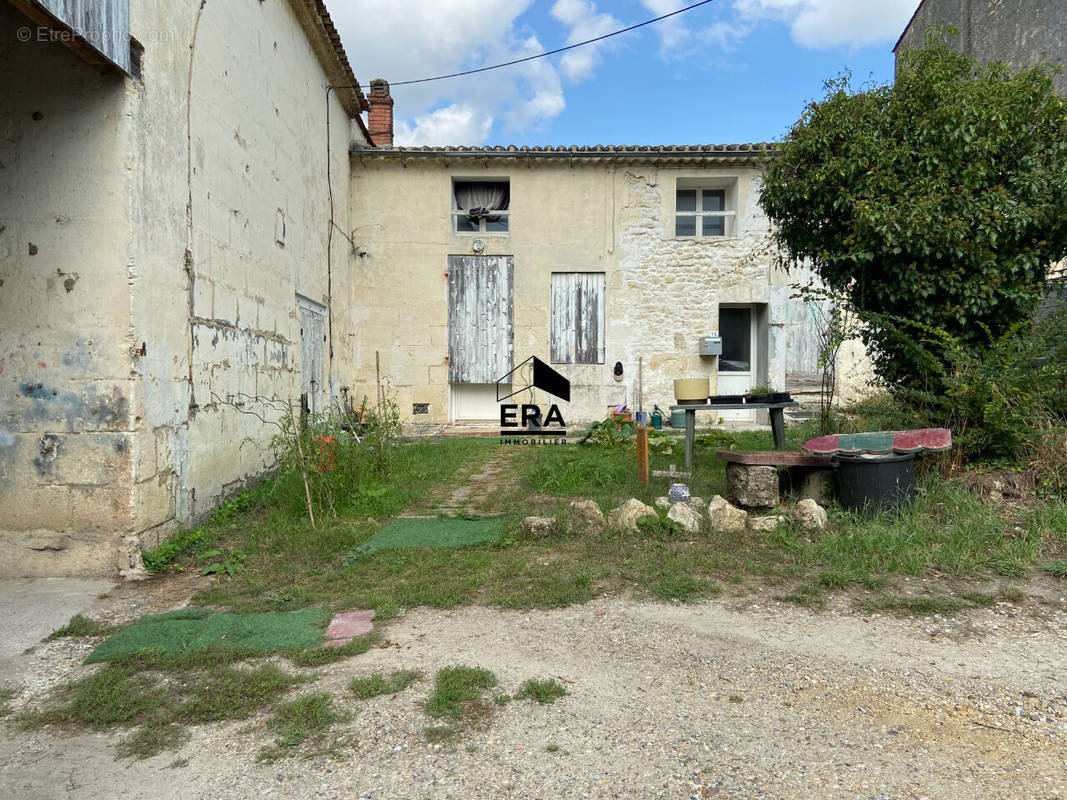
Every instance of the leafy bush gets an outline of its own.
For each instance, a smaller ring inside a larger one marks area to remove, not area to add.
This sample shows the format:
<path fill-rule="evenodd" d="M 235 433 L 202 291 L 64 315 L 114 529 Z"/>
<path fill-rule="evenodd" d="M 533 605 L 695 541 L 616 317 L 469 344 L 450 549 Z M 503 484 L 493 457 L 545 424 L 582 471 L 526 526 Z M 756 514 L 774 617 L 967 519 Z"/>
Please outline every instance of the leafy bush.
<path fill-rule="evenodd" d="M 208 534 L 204 528 L 195 528 L 191 530 L 183 531 L 154 549 L 142 552 L 142 559 L 147 572 L 160 572 L 180 557 L 192 553 L 199 553 L 213 546 L 214 538 Z"/>
<path fill-rule="evenodd" d="M 399 410 L 395 402 L 385 399 L 379 411 L 367 411 L 358 423 L 350 416 L 340 416 L 330 413 L 308 415 L 302 420 L 294 417 L 290 410 L 286 410 L 278 424 L 279 432 L 273 437 L 271 444 L 279 469 L 279 485 L 297 489 L 301 500 L 309 509 L 311 516 L 326 514 L 335 515 L 344 510 L 346 503 L 356 491 L 370 483 L 389 477 L 396 440 L 401 434 Z M 289 492 L 290 501 L 296 498 Z"/>
<path fill-rule="evenodd" d="M 925 47 L 904 51 L 894 83 L 855 92 L 848 76 L 826 82 L 826 97 L 811 104 L 770 158 L 759 202 L 773 222 L 783 265 L 808 262 L 830 290 L 843 292 L 862 320 L 878 374 L 890 384 L 914 384 L 926 365 L 914 360 L 915 352 L 874 319 L 884 313 L 948 333 L 955 346 L 978 356 L 984 348 L 997 346 L 1014 326 L 1034 313 L 1049 266 L 1067 255 L 1067 227 L 1063 189 L 1067 182 L 1067 105 L 1056 95 L 1048 66 L 1010 72 L 1003 64 L 980 65 L 938 39 L 945 33 L 933 31 Z M 937 380 L 951 370 L 924 371 L 925 389 L 940 390 Z M 999 410 L 995 407 L 983 414 L 996 424 Z"/>
<path fill-rule="evenodd" d="M 1067 306 L 1048 317 L 1012 326 L 982 350 L 972 350 L 960 338 L 944 330 L 912 321 L 881 315 L 872 317 L 884 341 L 893 340 L 914 366 L 913 381 L 888 386 L 900 405 L 914 409 L 918 424 L 948 427 L 967 459 L 1013 462 L 1023 456 L 1037 429 L 1047 426 L 1064 415 L 1063 394 L 1067 379 L 1067 336 L 1052 332 L 1067 331 Z"/>

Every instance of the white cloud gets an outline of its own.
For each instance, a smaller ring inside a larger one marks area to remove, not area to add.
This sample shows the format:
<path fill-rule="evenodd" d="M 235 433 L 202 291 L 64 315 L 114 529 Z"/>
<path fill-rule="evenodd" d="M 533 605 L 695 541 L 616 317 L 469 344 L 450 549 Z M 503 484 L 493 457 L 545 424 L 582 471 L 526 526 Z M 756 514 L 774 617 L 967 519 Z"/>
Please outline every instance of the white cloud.
<path fill-rule="evenodd" d="M 655 28 L 661 44 L 660 53 L 661 57 L 669 57 L 688 48 L 692 41 L 693 35 L 690 29 L 686 26 L 685 15 L 677 15 L 661 22 L 656 23 Z M 655 18 L 678 10 L 687 4 L 681 0 L 641 0 L 643 6 L 651 12 Z"/>
<path fill-rule="evenodd" d="M 661 43 L 660 56 L 668 59 L 681 58 L 694 54 L 701 47 L 713 46 L 728 52 L 736 49 L 760 22 L 770 21 L 788 25 L 792 38 L 798 45 L 812 49 L 846 46 L 857 47 L 893 41 L 900 35 L 920 0 L 913 0 L 734 0 L 729 18 L 720 12 L 717 19 L 709 24 L 693 25 L 695 19 L 708 19 L 704 8 L 657 23 L 655 27 Z M 685 6 L 690 0 L 641 0 L 643 6 L 657 16 L 669 13 Z"/>
<path fill-rule="evenodd" d="M 525 63 L 517 68 L 520 77 L 515 92 L 517 96 L 510 106 L 505 115 L 507 126 L 510 131 L 516 131 L 530 127 L 535 128 L 556 117 L 564 110 L 566 104 L 562 85 L 557 70 L 546 60 L 541 59 Z M 523 46 L 516 56 L 522 57 L 543 52 L 544 48 L 536 37 L 530 37 L 524 42 Z"/>
<path fill-rule="evenodd" d="M 766 19 L 782 22 L 789 25 L 792 38 L 799 45 L 813 49 L 843 46 L 859 47 L 894 40 L 900 35 L 918 4 L 919 0 L 878 0 L 874 2 L 857 2 L 853 0 L 735 0 L 734 9 L 742 20 L 756 22 Z"/>
<path fill-rule="evenodd" d="M 378 76 L 394 82 L 395 142 L 400 145 L 427 144 L 481 144 L 493 137 L 494 125 L 501 124 L 510 132 L 535 130 L 558 116 L 566 106 L 564 79 L 572 83 L 589 78 L 601 63 L 601 54 L 608 43 L 577 49 L 554 59 L 538 60 L 496 71 L 440 81 L 401 86 L 397 82 L 469 70 L 533 55 L 558 46 L 554 36 L 546 47 L 521 18 L 533 0 L 496 0 L 488 5 L 482 0 L 407 0 L 387 4 L 376 0 L 332 1 L 331 12 L 358 78 L 365 85 Z M 598 12 L 594 0 L 556 0 L 549 13 L 564 27 L 567 44 L 586 40 L 624 27 L 612 14 Z"/>
<path fill-rule="evenodd" d="M 493 122 L 492 114 L 461 104 L 454 104 L 415 117 L 413 124 L 403 121 L 396 123 L 394 127 L 394 143 L 399 146 L 440 145 L 459 145 L 482 142 L 487 139 Z"/>
<path fill-rule="evenodd" d="M 595 3 L 590 0 L 557 0 L 551 10 L 551 15 L 570 30 L 565 44 L 572 44 L 596 38 L 625 27 L 618 19 L 607 13 L 597 13 Z M 607 43 L 598 43 L 570 51 L 561 56 L 560 64 L 566 76 L 572 80 L 582 80 L 589 77 L 600 62 L 600 50 Z"/>

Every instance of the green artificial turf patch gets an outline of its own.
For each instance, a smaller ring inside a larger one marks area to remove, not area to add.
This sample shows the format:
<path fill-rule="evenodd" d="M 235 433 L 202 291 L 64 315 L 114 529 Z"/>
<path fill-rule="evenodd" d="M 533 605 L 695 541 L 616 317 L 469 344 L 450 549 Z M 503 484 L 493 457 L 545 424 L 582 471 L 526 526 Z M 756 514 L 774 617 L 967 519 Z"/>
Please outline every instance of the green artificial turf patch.
<path fill-rule="evenodd" d="M 149 615 L 118 631 L 98 646 L 86 659 L 86 663 L 105 662 L 120 656 L 144 652 L 172 654 L 209 648 L 252 650 L 264 652 L 312 647 L 321 644 L 325 627 L 330 617 L 328 609 L 305 609 L 289 612 L 272 612 L 248 615 L 242 615 L 199 608 L 193 608 L 156 615 Z"/>
<path fill-rule="evenodd" d="M 446 549 L 471 547 L 497 542 L 504 532 L 503 517 L 490 517 L 473 519 L 455 518 L 402 518 L 395 519 L 386 525 L 367 541 L 355 548 L 359 554 L 369 555 L 381 550 L 390 550 L 410 547 Z"/>

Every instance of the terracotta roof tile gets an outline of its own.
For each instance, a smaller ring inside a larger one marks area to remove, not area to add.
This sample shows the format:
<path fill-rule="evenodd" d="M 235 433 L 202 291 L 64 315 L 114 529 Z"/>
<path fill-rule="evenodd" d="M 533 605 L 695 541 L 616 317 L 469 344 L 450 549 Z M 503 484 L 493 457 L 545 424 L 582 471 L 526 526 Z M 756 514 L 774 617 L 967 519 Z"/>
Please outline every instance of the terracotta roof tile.
<path fill-rule="evenodd" d="M 409 155 L 447 153 L 459 155 L 469 154 L 473 155 L 501 153 L 549 153 L 560 154 L 583 153 L 612 155 L 617 154 L 669 153 L 674 154 L 694 154 L 741 153 L 748 154 L 768 152 L 774 147 L 771 143 L 683 145 L 603 145 L 537 146 L 415 146 L 406 147 L 400 146 L 376 148 L 374 152 L 382 155 L 393 154 L 405 154 Z"/>

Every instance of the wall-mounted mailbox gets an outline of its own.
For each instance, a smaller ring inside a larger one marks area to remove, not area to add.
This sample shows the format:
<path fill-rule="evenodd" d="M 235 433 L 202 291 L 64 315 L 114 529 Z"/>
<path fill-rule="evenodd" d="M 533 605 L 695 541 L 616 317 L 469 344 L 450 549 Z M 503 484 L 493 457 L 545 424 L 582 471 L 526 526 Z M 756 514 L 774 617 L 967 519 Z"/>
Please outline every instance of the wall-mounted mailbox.
<path fill-rule="evenodd" d="M 717 356 L 722 354 L 722 340 L 720 336 L 705 336 L 700 338 L 700 356 Z"/>

